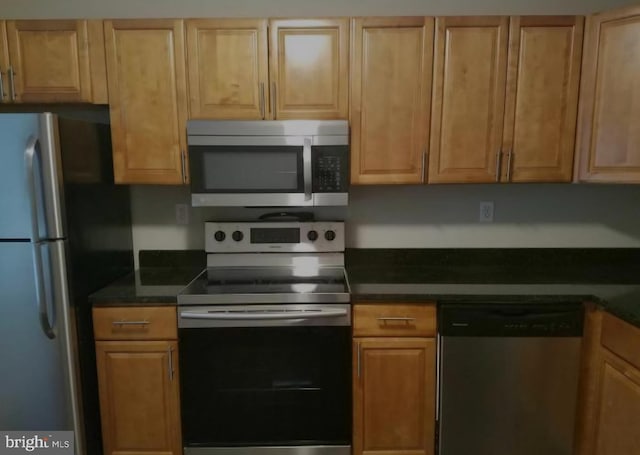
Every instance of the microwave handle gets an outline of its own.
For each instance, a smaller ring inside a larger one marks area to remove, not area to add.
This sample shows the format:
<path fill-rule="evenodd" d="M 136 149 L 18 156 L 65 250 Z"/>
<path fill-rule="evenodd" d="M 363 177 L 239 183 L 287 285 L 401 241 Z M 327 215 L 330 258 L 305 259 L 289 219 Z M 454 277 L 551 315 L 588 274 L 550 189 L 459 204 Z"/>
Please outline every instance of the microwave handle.
<path fill-rule="evenodd" d="M 312 139 L 305 136 L 303 144 L 303 171 L 304 189 L 305 201 L 311 200 L 312 196 L 312 168 L 311 153 Z"/>

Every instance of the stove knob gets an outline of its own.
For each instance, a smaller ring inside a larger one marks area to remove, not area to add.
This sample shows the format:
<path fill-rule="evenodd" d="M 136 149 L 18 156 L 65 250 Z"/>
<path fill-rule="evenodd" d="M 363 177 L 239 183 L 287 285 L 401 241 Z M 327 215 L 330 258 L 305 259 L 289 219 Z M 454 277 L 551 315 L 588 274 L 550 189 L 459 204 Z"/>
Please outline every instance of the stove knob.
<path fill-rule="evenodd" d="M 327 241 L 333 241 L 336 237 L 336 235 L 334 231 L 333 230 L 329 230 L 325 232 L 324 236 Z"/>
<path fill-rule="evenodd" d="M 317 240 L 318 238 L 318 232 L 314 230 L 310 230 L 307 235 L 308 240 L 312 241 L 313 242 Z"/>
<path fill-rule="evenodd" d="M 232 233 L 232 237 L 234 241 L 238 242 L 243 240 L 244 236 L 242 232 L 240 231 L 235 231 Z"/>
<path fill-rule="evenodd" d="M 226 236 L 226 234 L 222 231 L 219 230 L 215 232 L 214 237 L 216 241 L 221 242 L 225 240 Z"/>

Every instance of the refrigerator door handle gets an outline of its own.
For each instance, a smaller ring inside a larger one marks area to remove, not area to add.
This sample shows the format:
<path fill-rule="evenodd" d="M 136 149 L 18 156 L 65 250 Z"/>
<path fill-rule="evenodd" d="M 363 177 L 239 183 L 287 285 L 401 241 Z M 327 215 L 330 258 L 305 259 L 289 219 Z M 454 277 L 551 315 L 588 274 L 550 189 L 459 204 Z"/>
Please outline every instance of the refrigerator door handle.
<path fill-rule="evenodd" d="M 30 203 L 32 234 L 31 238 L 32 244 L 32 253 L 36 290 L 36 294 L 40 325 L 44 333 L 48 338 L 53 339 L 57 336 L 54 327 L 55 325 L 55 318 L 53 323 L 50 323 L 48 311 L 47 298 L 44 281 L 44 277 L 40 240 L 39 235 L 40 231 L 38 213 L 38 200 L 36 179 L 37 179 L 35 166 L 36 156 L 41 159 L 39 140 L 34 136 L 29 137 L 25 151 L 25 162 L 27 174 L 27 181 Z"/>

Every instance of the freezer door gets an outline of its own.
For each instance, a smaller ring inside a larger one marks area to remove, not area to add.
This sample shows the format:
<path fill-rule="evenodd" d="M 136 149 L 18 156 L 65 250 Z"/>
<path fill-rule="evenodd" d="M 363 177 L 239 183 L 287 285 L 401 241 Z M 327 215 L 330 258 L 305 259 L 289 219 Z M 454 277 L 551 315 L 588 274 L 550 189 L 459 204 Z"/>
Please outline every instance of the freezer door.
<path fill-rule="evenodd" d="M 64 340 L 61 336 L 50 340 L 42 330 L 40 325 L 31 244 L 26 242 L 0 243 L 0 359 L 2 370 L 0 378 L 0 427 L 4 430 L 72 430 L 72 414 L 69 404 L 64 365 Z M 49 312 L 53 315 L 54 298 L 53 279 L 49 267 L 44 267 L 46 296 L 49 306 Z M 45 262 L 51 263 L 51 254 L 47 247 L 43 246 L 42 257 Z"/>

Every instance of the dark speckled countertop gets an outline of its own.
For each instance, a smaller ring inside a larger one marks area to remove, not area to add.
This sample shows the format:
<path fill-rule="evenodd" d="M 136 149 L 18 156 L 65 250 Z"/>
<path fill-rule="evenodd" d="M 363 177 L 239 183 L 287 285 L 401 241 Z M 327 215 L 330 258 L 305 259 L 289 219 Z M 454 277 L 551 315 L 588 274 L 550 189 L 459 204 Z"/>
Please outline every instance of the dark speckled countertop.
<path fill-rule="evenodd" d="M 548 303 L 594 301 L 610 312 L 640 328 L 640 249 L 348 249 L 346 253 L 347 272 L 354 302 L 437 301 L 441 303 L 452 302 L 515 302 Z M 176 252 L 155 252 L 143 251 L 140 255 L 140 269 L 90 296 L 93 305 L 175 305 L 178 293 L 204 269 L 205 260 L 202 251 Z"/>

